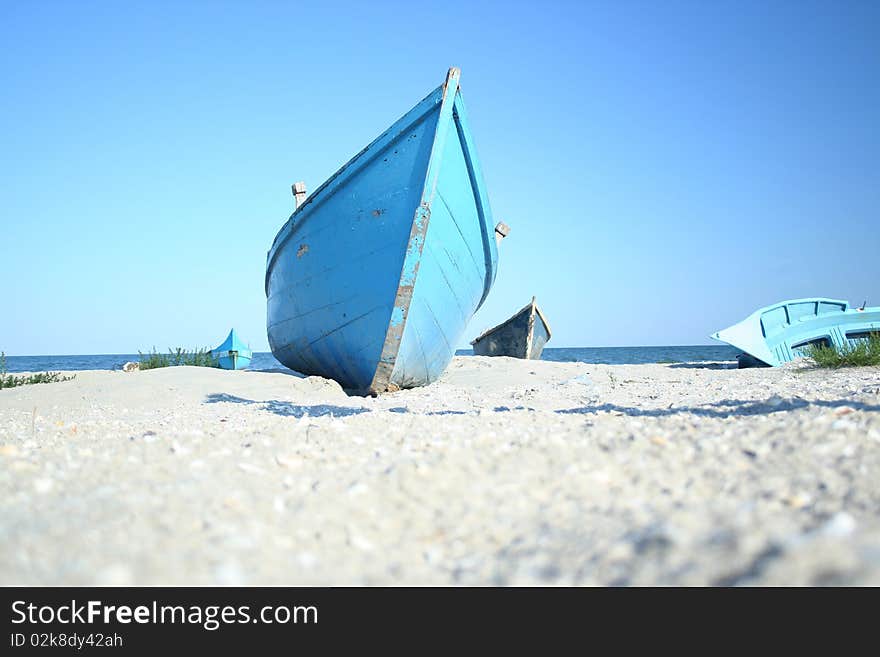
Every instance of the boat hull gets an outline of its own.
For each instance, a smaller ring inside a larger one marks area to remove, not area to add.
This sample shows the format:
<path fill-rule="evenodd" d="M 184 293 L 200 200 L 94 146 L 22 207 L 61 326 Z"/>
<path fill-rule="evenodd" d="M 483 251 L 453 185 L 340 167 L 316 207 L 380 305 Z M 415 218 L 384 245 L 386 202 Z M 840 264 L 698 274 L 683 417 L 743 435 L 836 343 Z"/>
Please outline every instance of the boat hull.
<path fill-rule="evenodd" d="M 532 302 L 503 323 L 485 332 L 471 343 L 475 355 L 488 356 L 505 356 L 526 359 L 540 359 L 545 344 L 550 338 L 550 328 L 533 298 Z"/>
<path fill-rule="evenodd" d="M 218 364 L 220 368 L 229 370 L 242 369 L 246 368 L 250 363 L 252 356 L 252 352 L 245 342 L 241 340 L 233 327 L 228 335 L 225 341 L 217 347 L 211 350 L 211 354 L 218 359 Z"/>
<path fill-rule="evenodd" d="M 847 301 L 823 298 L 809 298 L 786 301 L 759 309 L 743 321 L 713 334 L 712 338 L 732 345 L 743 350 L 748 357 L 739 359 L 741 367 L 761 365 L 777 366 L 804 355 L 804 348 L 811 344 L 818 344 L 840 348 L 851 346 L 871 332 L 880 332 L 880 307 L 857 309 L 852 309 Z"/>
<path fill-rule="evenodd" d="M 228 352 L 224 354 L 214 354 L 218 356 L 218 363 L 220 368 L 230 370 L 237 370 L 246 369 L 250 364 L 252 357 L 250 353 Z"/>
<path fill-rule="evenodd" d="M 267 332 L 272 355 L 293 370 L 335 379 L 348 389 L 360 392 L 379 392 L 428 384 L 438 378 L 450 361 L 468 321 L 490 291 L 498 265 L 492 219 L 455 72 L 451 71 L 446 83 L 432 93 L 335 174 L 299 207 L 277 236 L 266 260 Z"/>

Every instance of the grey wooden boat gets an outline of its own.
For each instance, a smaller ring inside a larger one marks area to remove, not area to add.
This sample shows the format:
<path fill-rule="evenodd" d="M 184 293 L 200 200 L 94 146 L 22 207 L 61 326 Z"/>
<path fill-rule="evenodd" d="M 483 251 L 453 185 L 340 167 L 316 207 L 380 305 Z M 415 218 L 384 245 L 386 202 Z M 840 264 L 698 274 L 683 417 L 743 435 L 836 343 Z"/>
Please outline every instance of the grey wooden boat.
<path fill-rule="evenodd" d="M 504 356 L 528 359 L 539 359 L 545 344 L 549 341 L 551 334 L 549 325 L 536 303 L 534 296 L 530 303 L 504 322 L 486 331 L 471 342 L 475 355 L 488 356 Z"/>

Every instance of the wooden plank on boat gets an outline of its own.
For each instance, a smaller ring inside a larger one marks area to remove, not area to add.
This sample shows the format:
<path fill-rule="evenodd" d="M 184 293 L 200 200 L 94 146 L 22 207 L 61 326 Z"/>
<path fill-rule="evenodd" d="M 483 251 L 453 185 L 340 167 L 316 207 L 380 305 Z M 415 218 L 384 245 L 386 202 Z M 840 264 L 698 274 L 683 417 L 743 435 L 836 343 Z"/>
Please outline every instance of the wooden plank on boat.
<path fill-rule="evenodd" d="M 300 181 L 293 184 L 292 187 L 292 192 L 295 198 L 295 208 L 298 209 L 305 201 L 307 195 L 306 191 L 306 187 L 304 182 Z"/>

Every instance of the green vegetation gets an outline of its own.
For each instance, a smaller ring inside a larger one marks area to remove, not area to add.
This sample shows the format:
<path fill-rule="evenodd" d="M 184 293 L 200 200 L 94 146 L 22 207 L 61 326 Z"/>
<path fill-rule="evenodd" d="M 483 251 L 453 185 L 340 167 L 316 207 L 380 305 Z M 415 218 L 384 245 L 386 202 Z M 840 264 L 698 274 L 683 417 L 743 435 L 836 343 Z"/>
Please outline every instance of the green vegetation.
<path fill-rule="evenodd" d="M 57 372 L 48 372 L 29 374 L 16 375 L 8 374 L 7 370 L 5 352 L 0 352 L 0 389 L 9 388 L 25 385 L 43 383 L 52 383 L 66 381 L 74 379 L 76 375 L 64 376 Z"/>
<path fill-rule="evenodd" d="M 840 348 L 815 344 L 809 345 L 803 350 L 804 355 L 815 362 L 816 366 L 824 368 L 836 368 L 858 366 L 880 365 L 880 332 L 870 334 L 867 338 L 858 340 L 853 344 Z"/>
<path fill-rule="evenodd" d="M 145 370 L 173 366 L 182 366 L 219 367 L 219 359 L 211 354 L 209 349 L 200 349 L 192 351 L 188 351 L 180 347 L 173 349 L 169 348 L 168 354 L 158 353 L 154 346 L 152 352 L 145 354 L 139 351 L 140 360 L 139 365 L 139 370 Z"/>

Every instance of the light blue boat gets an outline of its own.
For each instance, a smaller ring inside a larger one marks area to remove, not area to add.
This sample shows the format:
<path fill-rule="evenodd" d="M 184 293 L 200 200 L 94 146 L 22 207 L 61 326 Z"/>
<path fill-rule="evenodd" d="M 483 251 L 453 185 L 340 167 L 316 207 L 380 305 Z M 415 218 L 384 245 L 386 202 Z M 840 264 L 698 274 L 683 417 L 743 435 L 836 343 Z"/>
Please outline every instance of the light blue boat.
<path fill-rule="evenodd" d="M 730 327 L 712 334 L 712 338 L 732 345 L 742 350 L 747 356 L 739 359 L 740 366 L 777 366 L 803 355 L 803 347 L 814 344 L 843 348 L 865 338 L 872 332 L 880 332 L 880 307 L 851 308 L 847 301 L 822 298 L 808 298 L 785 301 L 759 309 L 742 321 Z"/>
<path fill-rule="evenodd" d="M 210 352 L 219 359 L 219 366 L 224 369 L 236 370 L 246 368 L 249 364 L 252 358 L 252 352 L 248 346 L 241 340 L 233 328 L 224 342 Z"/>
<path fill-rule="evenodd" d="M 442 84 L 339 170 L 307 199 L 301 182 L 293 186 L 298 208 L 278 233 L 268 254 L 266 278 L 268 340 L 274 357 L 292 370 L 333 378 L 352 391 L 374 393 L 425 385 L 437 379 L 448 365 L 472 315 L 486 299 L 496 276 L 498 257 L 496 240 L 507 234 L 507 226 L 493 227 L 490 209 L 459 86 L 459 70 L 453 67 Z"/>

